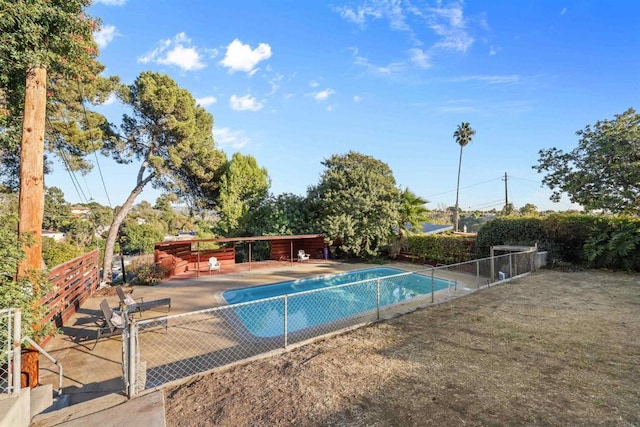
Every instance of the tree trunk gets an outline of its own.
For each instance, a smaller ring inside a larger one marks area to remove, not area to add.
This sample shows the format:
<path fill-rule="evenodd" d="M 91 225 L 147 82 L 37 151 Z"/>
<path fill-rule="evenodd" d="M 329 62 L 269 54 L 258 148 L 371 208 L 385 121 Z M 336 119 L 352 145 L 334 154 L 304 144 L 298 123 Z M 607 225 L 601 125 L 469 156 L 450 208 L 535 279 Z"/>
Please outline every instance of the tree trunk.
<path fill-rule="evenodd" d="M 142 191 L 145 185 L 152 180 L 155 175 L 151 174 L 146 178 L 138 183 L 126 200 L 119 211 L 114 217 L 112 224 L 109 229 L 105 247 L 103 270 L 103 282 L 108 283 L 112 283 L 112 265 L 114 248 L 120 227 L 122 223 L 132 208 L 135 200 Z"/>
<path fill-rule="evenodd" d="M 459 165 L 457 179 L 456 201 L 455 205 L 454 222 L 454 227 L 455 225 L 454 231 L 458 232 L 459 216 L 459 187 L 460 179 L 461 165 L 463 145 L 461 145 L 460 148 Z"/>
<path fill-rule="evenodd" d="M 42 266 L 42 227 L 44 208 L 44 141 L 46 114 L 46 83 L 47 73 L 45 68 L 32 68 L 27 72 L 24 105 L 24 111 L 21 144 L 19 211 L 18 236 L 29 234 L 32 236 L 30 244 L 24 246 L 25 258 L 18 267 L 17 276 L 23 276 L 27 269 L 41 270 Z"/>

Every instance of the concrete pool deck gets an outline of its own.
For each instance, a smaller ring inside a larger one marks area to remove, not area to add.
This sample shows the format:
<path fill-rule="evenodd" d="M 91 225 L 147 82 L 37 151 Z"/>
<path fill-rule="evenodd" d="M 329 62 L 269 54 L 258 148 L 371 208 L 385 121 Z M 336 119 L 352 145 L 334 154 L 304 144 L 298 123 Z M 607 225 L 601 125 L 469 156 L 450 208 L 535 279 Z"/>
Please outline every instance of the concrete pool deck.
<path fill-rule="evenodd" d="M 121 341 L 119 337 L 101 338 L 93 350 L 98 325 L 102 316 L 99 305 L 102 300 L 106 298 L 112 308 L 119 306 L 119 297 L 112 291 L 108 297 L 97 293 L 88 299 L 78 311 L 51 341 L 46 345 L 45 350 L 58 360 L 64 369 L 63 386 L 63 394 L 68 395 L 71 405 L 112 393 L 122 393 L 124 388 L 121 376 Z M 323 274 L 333 274 L 356 269 L 372 267 L 371 264 L 328 261 L 297 263 L 289 266 L 263 269 L 228 274 L 207 273 L 197 277 L 180 278 L 180 276 L 174 277 L 155 286 L 139 286 L 133 287 L 132 297 L 143 297 L 145 301 L 166 298 L 171 298 L 171 310 L 169 314 L 177 314 L 201 310 L 226 304 L 220 294 L 226 290 L 271 283 Z M 52 383 L 57 390 L 58 377 L 57 367 L 41 356 L 40 361 L 40 384 Z M 166 306 L 143 312 L 142 319 L 167 315 Z M 140 315 L 136 313 L 134 318 L 139 319 Z"/>
<path fill-rule="evenodd" d="M 83 406 L 113 406 L 126 401 L 122 376 L 122 346 L 120 337 L 116 336 L 100 339 L 95 348 L 91 350 L 95 342 L 97 326 L 101 318 L 100 303 L 105 298 L 111 307 L 118 307 L 119 299 L 115 292 L 109 292 L 108 296 L 97 294 L 88 299 L 78 311 L 45 348 L 64 367 L 63 394 L 68 397 L 70 405 L 77 405 L 79 415 Z M 272 268 L 257 268 L 253 270 L 227 274 L 201 273 L 200 277 L 174 277 L 155 286 L 135 286 L 132 297 L 143 297 L 145 301 L 171 297 L 171 315 L 202 310 L 226 304 L 221 296 L 222 291 L 326 274 L 332 274 L 359 269 L 380 266 L 375 264 L 343 262 L 330 260 L 280 265 Z M 40 384 L 51 384 L 57 389 L 58 375 L 56 367 L 45 358 L 40 357 Z M 144 312 L 141 318 L 145 319 L 167 315 L 166 306 Z M 391 262 L 383 265 L 391 267 L 395 266 L 407 270 L 419 270 L 424 266 Z M 46 416 L 40 416 L 42 420 L 35 424 L 47 427 Z M 139 319 L 140 315 L 136 313 L 134 318 Z M 97 399 L 92 405 L 88 402 Z"/>

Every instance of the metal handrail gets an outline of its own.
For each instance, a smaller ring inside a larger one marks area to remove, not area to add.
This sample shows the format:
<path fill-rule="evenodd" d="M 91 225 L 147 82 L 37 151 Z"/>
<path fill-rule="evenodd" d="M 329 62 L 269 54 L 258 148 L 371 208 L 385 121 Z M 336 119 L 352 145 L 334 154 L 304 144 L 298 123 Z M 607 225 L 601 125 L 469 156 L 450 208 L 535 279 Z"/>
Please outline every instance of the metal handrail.
<path fill-rule="evenodd" d="M 62 388 L 63 370 L 62 365 L 52 356 L 28 336 L 22 337 L 22 343 L 27 342 L 53 363 L 58 367 L 58 375 L 59 377 L 57 394 L 61 397 L 62 392 Z"/>

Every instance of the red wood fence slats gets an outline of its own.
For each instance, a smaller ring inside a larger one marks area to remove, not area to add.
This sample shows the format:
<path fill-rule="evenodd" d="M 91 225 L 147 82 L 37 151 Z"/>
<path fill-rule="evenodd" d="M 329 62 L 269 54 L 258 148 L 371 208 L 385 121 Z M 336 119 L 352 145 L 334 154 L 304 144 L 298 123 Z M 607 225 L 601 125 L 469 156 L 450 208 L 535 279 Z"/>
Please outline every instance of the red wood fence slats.
<path fill-rule="evenodd" d="M 69 319 L 86 299 L 90 296 L 97 287 L 99 282 L 99 250 L 97 249 L 84 255 L 54 267 L 49 274 L 49 280 L 53 286 L 53 291 L 43 299 L 42 303 L 49 306 L 50 312 L 43 321 L 43 325 L 49 322 L 53 321 L 57 327 L 63 326 L 65 321 Z"/>
<path fill-rule="evenodd" d="M 323 249 L 325 246 L 324 237 L 318 237 L 310 239 L 275 240 L 271 242 L 271 259 L 278 260 L 289 260 L 291 257 L 291 244 L 293 241 L 293 258 L 295 261 L 299 250 L 303 250 L 314 259 L 319 259 L 323 258 Z"/>

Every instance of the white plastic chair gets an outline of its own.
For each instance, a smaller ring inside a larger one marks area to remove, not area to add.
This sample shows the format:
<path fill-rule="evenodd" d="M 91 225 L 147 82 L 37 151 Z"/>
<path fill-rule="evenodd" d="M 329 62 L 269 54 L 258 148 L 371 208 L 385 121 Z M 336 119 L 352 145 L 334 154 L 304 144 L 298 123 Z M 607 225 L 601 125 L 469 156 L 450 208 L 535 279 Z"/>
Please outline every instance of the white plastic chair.
<path fill-rule="evenodd" d="M 307 261 L 310 259 L 310 255 L 305 253 L 305 251 L 301 249 L 301 250 L 298 251 L 298 262 Z"/>
<path fill-rule="evenodd" d="M 208 262 L 209 268 L 209 273 L 210 273 L 214 270 L 220 270 L 220 265 L 216 257 L 210 257 Z"/>

